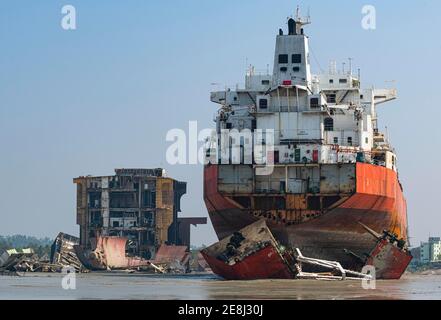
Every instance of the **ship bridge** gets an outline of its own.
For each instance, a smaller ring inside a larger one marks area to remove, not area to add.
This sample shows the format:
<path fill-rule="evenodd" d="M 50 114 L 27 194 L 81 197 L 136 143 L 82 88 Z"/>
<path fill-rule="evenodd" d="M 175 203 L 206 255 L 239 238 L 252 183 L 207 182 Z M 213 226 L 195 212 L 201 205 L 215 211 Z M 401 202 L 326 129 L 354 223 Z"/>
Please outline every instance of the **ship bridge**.
<path fill-rule="evenodd" d="M 289 18 L 287 22 L 288 28 L 287 32 L 281 29 L 276 37 L 273 72 L 258 72 L 251 66 L 245 77 L 245 87 L 212 92 L 211 101 L 222 105 L 216 119 L 218 131 L 236 129 L 240 131 L 247 129 L 252 131 L 258 129 L 274 131 L 275 154 L 274 158 L 278 164 L 328 164 L 351 163 L 362 161 L 384 166 L 396 171 L 396 157 L 386 137 L 379 132 L 377 124 L 376 106 L 396 98 L 396 89 L 365 89 L 361 87 L 360 75 L 354 75 L 352 69 L 352 59 L 349 60 L 349 69 L 337 70 L 337 64 L 332 61 L 328 71 L 315 75 L 311 73 L 309 38 L 305 35 L 304 26 L 310 24 L 310 18 L 301 18 L 298 12 L 295 18 Z"/>

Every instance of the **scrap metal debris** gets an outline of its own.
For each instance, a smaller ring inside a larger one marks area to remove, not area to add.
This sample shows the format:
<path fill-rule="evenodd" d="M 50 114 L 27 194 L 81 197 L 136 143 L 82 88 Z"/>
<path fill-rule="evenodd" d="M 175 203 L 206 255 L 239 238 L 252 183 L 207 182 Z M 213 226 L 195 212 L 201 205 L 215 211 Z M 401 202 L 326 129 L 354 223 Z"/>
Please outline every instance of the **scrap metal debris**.
<path fill-rule="evenodd" d="M 156 265 L 160 267 L 168 273 L 190 273 L 190 254 L 188 250 L 187 246 L 177 246 L 161 245 L 156 253 L 155 258 L 151 263 L 152 265 Z"/>
<path fill-rule="evenodd" d="M 282 247 L 277 242 L 268 228 L 264 220 L 261 220 L 248 226 L 231 236 L 224 239 L 201 251 L 201 253 L 211 268 L 214 273 L 228 280 L 278 279 L 289 279 L 294 278 L 296 271 L 292 262 L 292 256 Z"/>
<path fill-rule="evenodd" d="M 34 252 L 30 247 L 26 249 L 13 249 L 5 250 L 1 256 L 0 261 L 0 271 L 4 274 L 14 274 L 18 272 L 59 272 L 62 267 L 58 265 L 51 264 L 41 260 Z"/>
<path fill-rule="evenodd" d="M 339 262 L 307 257 L 303 256 L 300 249 L 288 250 L 276 241 L 263 219 L 252 224 L 211 246 L 201 251 L 202 254 L 214 273 L 228 280 L 282 279 L 306 279 L 329 280 L 349 280 L 372 279 L 372 275 L 352 270 L 344 269 Z M 375 267 L 376 279 L 385 278 L 392 279 L 400 276 L 412 258 L 401 241 L 386 231 L 382 236 L 371 231 L 378 238 L 378 243 L 364 262 L 367 265 Z M 304 272 L 303 268 L 306 264 L 310 270 L 329 270 L 329 272 L 314 273 L 310 272 Z"/>
<path fill-rule="evenodd" d="M 397 237 L 398 236 L 386 230 L 383 231 L 383 234 L 379 234 L 365 225 L 360 223 L 371 235 L 377 239 L 377 244 L 367 257 L 365 264 L 375 266 L 377 278 L 388 279 L 400 279 L 401 275 L 403 274 L 413 258 L 407 247 L 406 241 Z"/>
<path fill-rule="evenodd" d="M 83 265 L 78 258 L 74 250 L 74 246 L 79 244 L 79 238 L 63 233 L 59 233 L 54 242 L 51 248 L 51 255 L 50 260 L 53 265 L 60 265 L 66 267 L 74 267 L 75 271 L 80 272 L 84 270 L 84 266 Z"/>
<path fill-rule="evenodd" d="M 305 279 L 328 280 L 358 280 L 363 279 L 372 280 L 372 275 L 358 272 L 350 270 L 344 269 L 339 262 L 305 257 L 301 253 L 300 249 L 296 248 L 296 252 L 295 256 L 297 273 L 296 276 L 297 279 Z M 331 270 L 331 273 L 316 273 L 304 272 L 302 269 L 303 264 L 308 264 Z"/>
<path fill-rule="evenodd" d="M 211 272 L 211 270 L 208 264 L 201 253 L 202 252 L 196 252 L 191 259 L 190 263 L 190 267 L 192 272 Z"/>
<path fill-rule="evenodd" d="M 92 249 L 86 249 L 79 245 L 74 245 L 74 249 L 78 257 L 82 264 L 91 270 L 131 270 L 155 273 L 186 273 L 190 271 L 190 256 L 187 246 L 177 246 L 161 245 L 155 255 L 155 259 L 149 260 L 128 254 L 126 249 L 128 239 L 124 237 L 110 236 L 99 236 Z"/>
<path fill-rule="evenodd" d="M 50 259 L 46 254 L 40 257 L 30 248 L 24 249 L 8 249 L 3 252 L 0 257 L 0 274 L 6 274 L 13 275 L 19 272 L 61 272 L 66 267 L 70 267 L 74 268 L 76 272 L 87 272 L 73 251 L 73 245 L 78 243 L 78 238 L 61 232 L 56 238 L 51 248 L 51 255 Z"/>

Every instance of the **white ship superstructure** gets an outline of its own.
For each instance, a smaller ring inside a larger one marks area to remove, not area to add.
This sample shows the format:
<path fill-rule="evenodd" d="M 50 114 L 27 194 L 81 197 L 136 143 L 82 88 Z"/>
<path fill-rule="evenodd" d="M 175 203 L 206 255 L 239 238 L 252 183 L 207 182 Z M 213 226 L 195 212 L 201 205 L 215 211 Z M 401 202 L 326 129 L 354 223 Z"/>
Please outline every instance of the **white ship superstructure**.
<path fill-rule="evenodd" d="M 241 89 L 220 91 L 211 93 L 211 101 L 222 105 L 217 120 L 217 129 L 220 134 L 220 129 L 264 129 L 272 129 L 275 133 L 275 164 L 306 163 L 318 163 L 325 164 L 365 162 L 384 166 L 390 169 L 396 170 L 396 156 L 385 136 L 378 131 L 376 113 L 376 107 L 380 104 L 396 98 L 396 89 L 361 89 L 359 76 L 354 76 L 351 65 L 347 71 L 337 71 L 335 63 L 331 64 L 328 72 L 315 75 L 311 73 L 311 60 L 309 48 L 309 38 L 304 34 L 303 27 L 309 20 L 299 18 L 288 20 L 288 35 L 280 30 L 276 40 L 273 74 L 257 74 L 252 66 L 246 73 L 245 88 Z"/>

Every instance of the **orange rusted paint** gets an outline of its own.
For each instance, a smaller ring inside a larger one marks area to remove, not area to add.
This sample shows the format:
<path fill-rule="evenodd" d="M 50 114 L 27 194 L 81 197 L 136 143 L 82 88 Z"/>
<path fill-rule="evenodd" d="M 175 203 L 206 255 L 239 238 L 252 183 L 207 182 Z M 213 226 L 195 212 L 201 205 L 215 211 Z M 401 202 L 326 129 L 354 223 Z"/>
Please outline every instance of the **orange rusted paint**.
<path fill-rule="evenodd" d="M 275 248 L 272 246 L 268 246 L 232 266 L 229 265 L 209 255 L 203 251 L 202 254 L 205 259 L 214 273 L 227 280 L 246 280 L 269 279 L 292 279 L 296 276 L 289 268 Z"/>
<path fill-rule="evenodd" d="M 388 168 L 362 163 L 356 163 L 356 193 L 340 206 L 340 208 L 362 210 L 367 215 L 373 212 L 383 212 L 387 214 L 387 221 L 378 221 L 375 224 L 381 227 L 380 231 L 387 230 L 396 234 L 400 238 L 407 239 L 407 206 L 396 172 Z"/>
<path fill-rule="evenodd" d="M 279 209 L 272 207 L 267 210 L 259 210 L 254 207 L 255 199 L 263 197 L 272 197 L 269 195 L 249 194 L 253 208 L 245 208 L 234 205 L 225 198 L 235 196 L 217 192 L 217 165 L 206 166 L 204 174 L 204 192 L 205 200 L 215 231 L 220 239 L 241 229 L 253 222 L 253 219 L 265 218 L 269 227 L 278 240 L 284 245 L 291 246 L 297 246 L 308 255 L 314 257 L 340 261 L 347 267 L 357 266 L 357 262 L 347 255 L 342 254 L 343 249 L 348 249 L 360 256 L 371 253 L 376 244 L 361 226 L 359 222 L 380 233 L 385 230 L 395 233 L 399 239 L 408 240 L 407 231 L 407 213 L 406 202 L 396 172 L 383 167 L 358 162 L 354 166 L 355 189 L 353 194 L 341 194 L 341 200 L 332 205 L 329 210 L 322 211 L 301 207 L 309 204 L 293 197 L 302 196 L 308 197 L 312 195 L 299 195 L 281 194 L 277 196 L 284 198 L 286 203 L 286 209 Z"/>

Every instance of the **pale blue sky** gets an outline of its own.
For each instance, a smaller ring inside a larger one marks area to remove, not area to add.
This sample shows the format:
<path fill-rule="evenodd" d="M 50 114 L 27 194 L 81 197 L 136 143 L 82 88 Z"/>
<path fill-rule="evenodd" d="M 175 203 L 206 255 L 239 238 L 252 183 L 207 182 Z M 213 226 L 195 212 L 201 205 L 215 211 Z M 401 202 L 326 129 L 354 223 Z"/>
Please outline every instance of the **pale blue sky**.
<path fill-rule="evenodd" d="M 414 245 L 431 235 L 441 235 L 441 214 L 438 201 L 441 176 L 439 168 L 441 131 L 441 109 L 438 103 L 441 49 L 440 24 L 441 2 L 435 1 L 290 1 L 258 0 L 112 1 L 68 0 L 34 1 L 0 0 L 0 216 L 0 234 L 24 234 L 54 237 L 59 230 L 77 235 L 73 177 L 86 174 L 101 175 L 112 174 L 115 167 L 165 167 L 171 176 L 188 182 L 188 193 L 183 198 L 184 216 L 207 216 L 202 197 L 202 166 L 168 166 L 165 160 L 166 132 L 172 128 L 187 128 L 188 120 L 197 120 L 201 128 L 214 126 L 212 120 L 217 106 L 209 102 L 210 83 L 243 84 L 246 60 L 263 69 L 272 64 L 275 37 L 279 27 L 286 27 L 286 17 L 293 13 L 298 3 L 306 10 L 310 6 L 313 24 L 307 28 L 313 52 L 324 70 L 330 59 L 341 61 L 353 57 L 355 66 L 361 67 L 363 84 L 381 87 L 389 80 L 395 80 L 400 99 L 380 107 L 380 126 L 388 126 L 389 135 L 398 152 L 400 177 L 408 200 L 410 234 Z M 72 3 L 78 11 L 77 31 L 65 31 L 60 26 L 61 6 Z M 361 28 L 361 9 L 364 4 L 374 4 L 377 10 L 377 31 L 366 31 Z M 216 240 L 210 225 L 193 230 L 193 244 L 210 243 Z M 313 72 L 320 69 L 313 58 Z"/>

